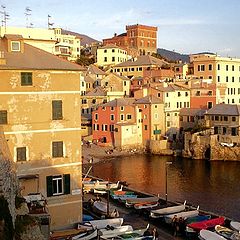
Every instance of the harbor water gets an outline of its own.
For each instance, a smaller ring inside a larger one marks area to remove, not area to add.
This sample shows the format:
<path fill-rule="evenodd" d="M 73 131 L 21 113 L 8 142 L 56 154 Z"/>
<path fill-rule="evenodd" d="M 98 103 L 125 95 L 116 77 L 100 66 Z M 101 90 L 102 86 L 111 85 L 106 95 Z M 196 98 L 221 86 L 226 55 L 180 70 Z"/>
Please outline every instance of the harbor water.
<path fill-rule="evenodd" d="M 108 161 L 95 164 L 92 170 L 92 174 L 97 177 L 112 181 L 126 181 L 130 187 L 145 192 L 153 194 L 159 194 L 160 198 L 165 198 L 166 180 L 168 187 L 168 200 L 182 202 L 187 199 L 187 203 L 197 206 L 199 205 L 202 210 L 208 211 L 231 218 L 240 222 L 240 162 L 227 162 L 217 161 L 211 162 L 203 160 L 196 160 L 180 158 L 148 155 L 134 155 L 129 157 L 119 157 Z M 172 164 L 166 164 L 166 162 L 172 162 Z M 167 166 L 167 175 L 166 173 Z"/>

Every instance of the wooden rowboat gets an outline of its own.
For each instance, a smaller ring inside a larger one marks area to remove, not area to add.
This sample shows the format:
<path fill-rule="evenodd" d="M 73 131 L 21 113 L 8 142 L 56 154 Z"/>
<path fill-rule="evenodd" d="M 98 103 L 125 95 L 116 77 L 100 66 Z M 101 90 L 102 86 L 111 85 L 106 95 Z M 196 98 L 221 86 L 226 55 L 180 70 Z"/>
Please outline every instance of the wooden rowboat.
<path fill-rule="evenodd" d="M 184 211 L 186 206 L 186 202 L 185 200 L 184 204 L 179 205 L 175 206 L 169 207 L 153 210 L 151 210 L 150 215 L 150 217 L 155 218 L 159 218 L 164 216 L 164 215 L 176 213 Z"/>
<path fill-rule="evenodd" d="M 99 230 L 99 235 L 103 238 L 112 238 L 125 233 L 128 232 L 133 231 L 133 229 L 131 225 L 124 225 L 126 226 L 121 226 L 113 228 L 107 228 Z"/>
<path fill-rule="evenodd" d="M 237 231 L 236 233 L 235 231 L 223 226 L 217 225 L 215 227 L 215 231 L 220 235 L 226 238 L 226 239 L 235 240 L 240 240 L 240 235 Z"/>
<path fill-rule="evenodd" d="M 127 199 L 126 202 L 126 207 L 131 207 L 135 205 L 136 204 L 151 202 L 158 202 L 159 200 L 159 198 L 157 197 L 147 197 L 145 198 L 141 198 Z"/>
<path fill-rule="evenodd" d="M 148 209 L 155 207 L 159 206 L 158 205 L 158 202 L 145 202 L 147 203 L 142 203 L 134 204 L 134 208 L 138 210 L 143 209 L 150 208 Z"/>
<path fill-rule="evenodd" d="M 235 221 L 231 221 L 230 223 L 230 227 L 234 230 L 240 232 L 240 222 Z"/>
<path fill-rule="evenodd" d="M 212 219 L 199 222 L 192 223 L 187 225 L 187 227 L 188 227 L 198 232 L 203 229 L 209 229 L 213 228 L 217 225 L 223 225 L 225 221 L 224 217 L 218 217 L 220 218 L 216 218 Z"/>
<path fill-rule="evenodd" d="M 174 217 L 175 216 L 178 218 L 183 217 L 181 218 L 186 219 L 190 217 L 194 217 L 199 215 L 199 210 L 197 209 L 198 210 L 186 211 L 173 214 L 166 215 L 164 216 L 165 222 L 170 224 L 172 221 L 172 220 Z"/>
<path fill-rule="evenodd" d="M 199 235 L 199 239 L 204 240 L 223 240 L 227 239 L 223 237 L 214 232 L 208 230 L 202 229 L 204 230 L 201 230 Z"/>

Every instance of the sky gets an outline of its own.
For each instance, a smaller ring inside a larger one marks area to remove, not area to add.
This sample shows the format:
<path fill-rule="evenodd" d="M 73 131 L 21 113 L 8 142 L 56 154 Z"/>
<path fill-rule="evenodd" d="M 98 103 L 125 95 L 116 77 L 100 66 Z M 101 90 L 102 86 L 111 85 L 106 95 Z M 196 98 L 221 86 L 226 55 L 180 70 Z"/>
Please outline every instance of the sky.
<path fill-rule="evenodd" d="M 0 5 L 5 5 L 6 12 L 11 16 L 7 22 L 7 26 L 25 27 L 26 23 L 25 8 L 28 7 L 32 10 L 29 19 L 35 28 L 47 28 L 48 15 L 52 16 L 50 21 L 54 23 L 53 27 L 58 27 L 84 34 L 101 41 L 102 39 L 112 37 L 114 33 L 120 34 L 125 32 L 125 25 L 140 24 L 149 25 L 158 27 L 158 47 L 186 54 L 191 54 L 205 51 L 209 51 L 223 56 L 240 57 L 240 0 L 136 0 L 67 0 L 8 0 L 0 0 Z"/>

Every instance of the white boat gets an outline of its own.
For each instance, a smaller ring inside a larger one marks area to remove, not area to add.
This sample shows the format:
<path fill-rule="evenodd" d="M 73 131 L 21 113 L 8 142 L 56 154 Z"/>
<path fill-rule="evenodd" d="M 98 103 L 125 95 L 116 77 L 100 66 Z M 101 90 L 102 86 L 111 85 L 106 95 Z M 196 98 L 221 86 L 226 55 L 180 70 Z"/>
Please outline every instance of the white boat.
<path fill-rule="evenodd" d="M 207 230 L 201 230 L 199 234 L 199 239 L 204 240 L 224 240 L 227 239 L 223 237 L 214 232 Z"/>
<path fill-rule="evenodd" d="M 143 237 L 144 232 L 148 229 L 149 229 L 149 223 L 146 228 L 142 229 L 132 230 L 134 231 L 128 231 L 115 237 L 114 239 L 122 239 L 127 240 L 142 239 Z M 105 238 L 103 239 L 107 239 L 109 238 Z M 101 237 L 102 239 L 104 238 L 102 237 Z"/>
<path fill-rule="evenodd" d="M 186 202 L 185 200 L 184 204 L 183 204 L 176 206 L 169 207 L 153 210 L 151 210 L 150 215 L 150 217 L 155 218 L 159 218 L 164 216 L 164 215 L 176 213 L 184 211 L 186 206 Z"/>
<path fill-rule="evenodd" d="M 93 228 L 100 229 L 106 228 L 106 226 L 110 226 L 117 227 L 121 226 L 123 223 L 123 218 L 114 218 L 110 219 L 106 219 L 98 220 L 89 221 L 89 222 Z"/>
<path fill-rule="evenodd" d="M 108 211 L 107 213 L 108 208 L 107 203 L 100 201 L 95 201 L 93 204 L 93 210 L 97 213 L 103 215 L 107 215 L 109 213 L 110 218 L 111 217 L 118 217 L 119 215 L 118 211 L 115 209 L 110 208 L 110 205 L 109 208 L 109 212 Z"/>
<path fill-rule="evenodd" d="M 87 232 L 76 235 L 71 238 L 73 240 L 89 240 L 97 237 L 98 233 L 97 234 L 97 229 L 93 229 L 92 231 L 87 231 Z"/>
<path fill-rule="evenodd" d="M 149 203 L 158 202 L 159 200 L 159 198 L 157 197 L 148 197 L 144 198 L 131 198 L 126 200 L 126 207 L 131 207 L 135 205 L 133 204 Z"/>
<path fill-rule="evenodd" d="M 199 210 L 197 209 L 198 210 L 185 211 L 173 214 L 169 214 L 164 216 L 165 222 L 170 224 L 172 221 L 172 220 L 174 217 L 175 216 L 178 218 L 182 217 L 184 219 L 191 217 L 194 217 L 199 215 Z"/>
<path fill-rule="evenodd" d="M 134 204 L 134 208 L 138 210 L 143 209 L 147 209 L 148 208 L 149 209 L 155 207 L 157 207 L 159 203 L 158 202 L 154 202 L 152 203 L 148 203 L 138 204 Z"/>
<path fill-rule="evenodd" d="M 105 190 L 118 189 L 119 187 L 119 181 L 116 183 L 110 183 L 107 181 L 99 181 L 97 180 L 94 186 L 94 189 L 99 190 Z"/>
<path fill-rule="evenodd" d="M 234 230 L 240 232 L 240 222 L 235 221 L 231 221 L 230 223 L 230 227 Z"/>
<path fill-rule="evenodd" d="M 107 191 L 103 189 L 95 189 L 95 187 L 93 191 L 95 195 L 96 194 L 100 194 L 103 195 L 107 193 Z"/>
<path fill-rule="evenodd" d="M 113 227 L 102 229 L 99 230 L 98 233 L 102 238 L 112 238 L 117 236 L 120 235 L 124 234 L 124 233 L 133 231 L 133 229 L 131 225 L 123 225 L 125 226 Z"/>

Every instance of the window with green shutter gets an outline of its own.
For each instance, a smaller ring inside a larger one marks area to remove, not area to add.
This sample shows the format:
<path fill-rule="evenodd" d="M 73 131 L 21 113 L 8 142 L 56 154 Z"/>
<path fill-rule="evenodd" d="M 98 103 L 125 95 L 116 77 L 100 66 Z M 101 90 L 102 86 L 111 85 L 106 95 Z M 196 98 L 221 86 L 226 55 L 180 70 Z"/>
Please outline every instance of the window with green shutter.
<path fill-rule="evenodd" d="M 59 157 L 63 157 L 63 143 L 62 141 L 58 141 L 56 142 L 52 142 L 52 157 L 56 158 Z"/>
<path fill-rule="evenodd" d="M 27 160 L 26 157 L 26 147 L 18 147 L 17 149 L 16 147 L 17 155 L 17 161 L 26 161 Z"/>
<path fill-rule="evenodd" d="M 60 175 L 48 176 L 47 175 L 46 180 L 47 188 L 46 186 L 47 192 L 47 197 L 55 196 L 60 195 L 66 194 L 70 194 L 70 174 L 63 174 L 65 175 Z"/>
<path fill-rule="evenodd" d="M 0 113 L 0 124 L 7 124 L 7 111 L 5 110 L 1 110 Z"/>
<path fill-rule="evenodd" d="M 61 120 L 63 119 L 62 112 L 62 101 L 60 100 L 53 100 L 52 103 L 52 119 L 55 120 Z"/>
<path fill-rule="evenodd" d="M 30 72 L 21 72 L 21 86 L 31 86 L 32 84 L 32 73 Z"/>

